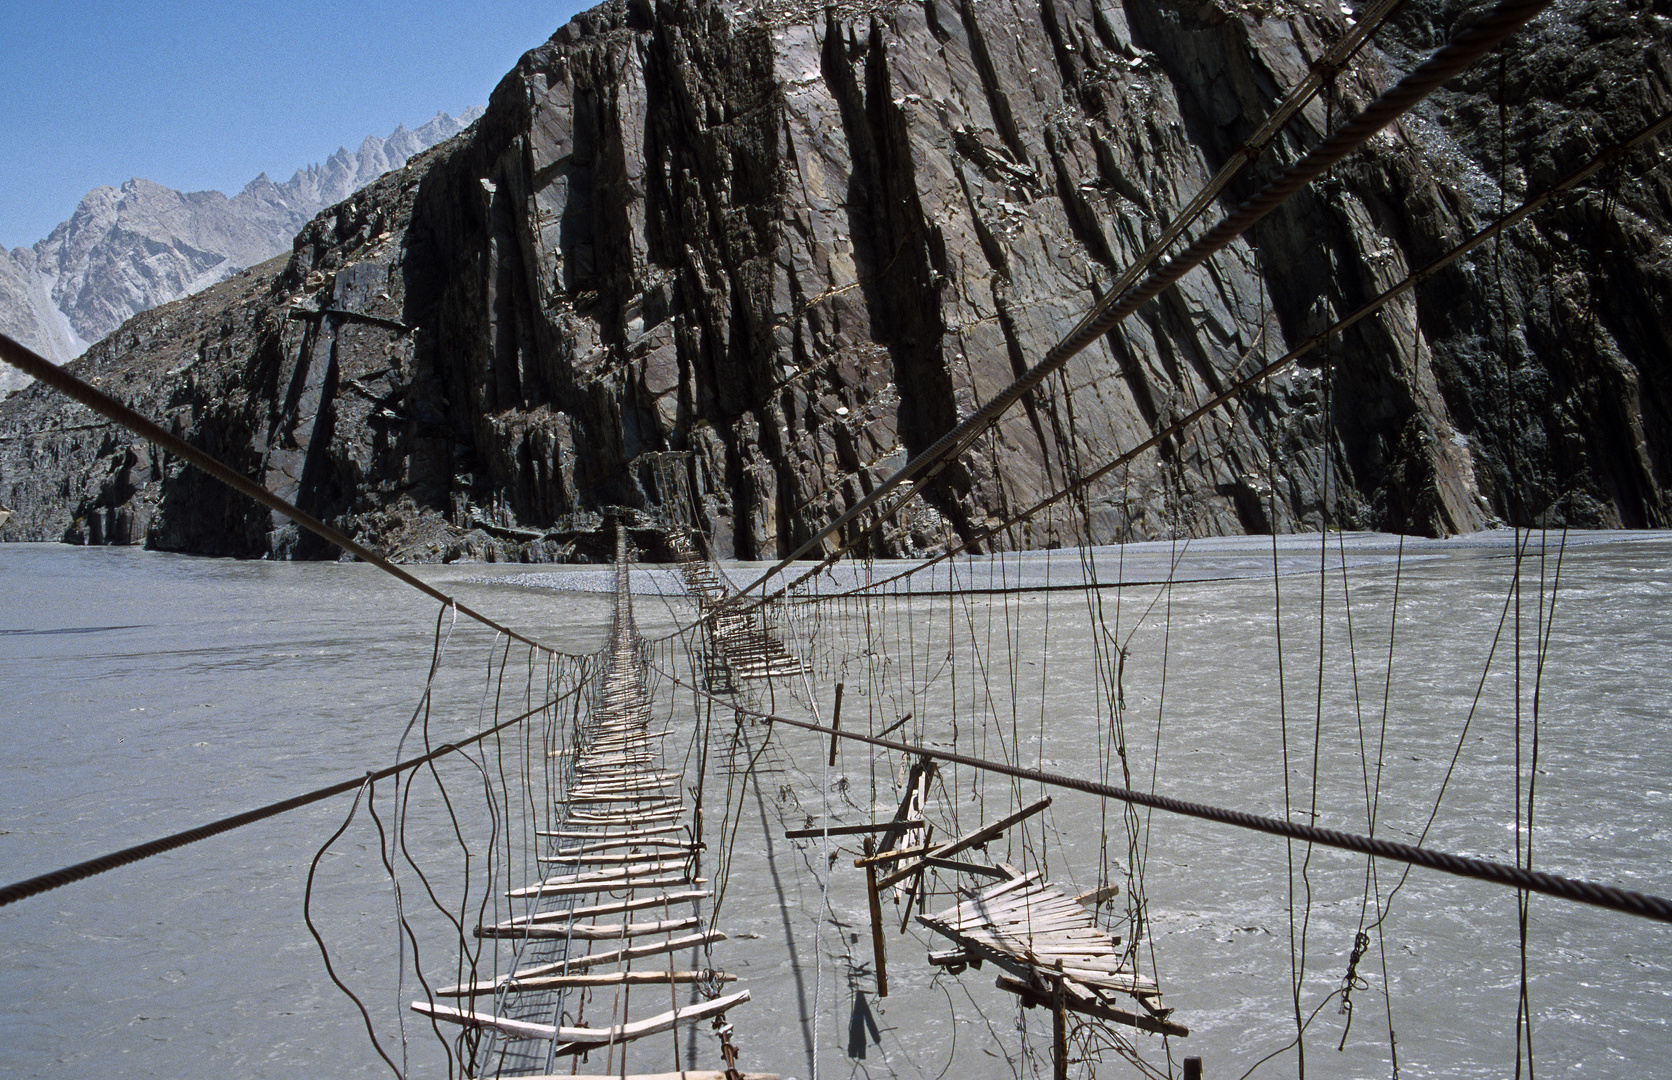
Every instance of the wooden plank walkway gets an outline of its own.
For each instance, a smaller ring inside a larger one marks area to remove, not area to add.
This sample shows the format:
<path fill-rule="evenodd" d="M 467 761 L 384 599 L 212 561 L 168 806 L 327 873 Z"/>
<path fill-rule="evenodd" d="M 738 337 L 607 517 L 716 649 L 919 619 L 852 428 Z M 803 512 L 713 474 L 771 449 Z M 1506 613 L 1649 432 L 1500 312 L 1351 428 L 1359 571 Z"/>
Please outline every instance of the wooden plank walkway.
<path fill-rule="evenodd" d="M 553 1066 L 564 1056 L 602 1054 L 602 1072 L 612 1075 L 715 1077 L 716 1072 L 669 1072 L 670 1041 L 656 1040 L 647 1060 L 653 1071 L 633 1073 L 628 1068 L 628 1045 L 647 1036 L 703 1021 L 722 1024 L 725 1012 L 750 1000 L 748 989 L 720 993 L 736 976 L 702 966 L 701 957 L 726 936 L 707 926 L 700 905 L 710 895 L 698 873 L 704 847 L 693 835 L 682 793 L 684 776 L 665 768 L 660 748 L 668 732 L 651 730 L 655 717 L 645 680 L 645 664 L 633 626 L 624 533 L 618 532 L 615 617 L 603 671 L 588 714 L 577 724 L 575 748 L 551 753 L 570 781 L 557 803 L 557 826 L 538 833 L 549 848 L 536 859 L 546 876 L 504 894 L 526 907 L 522 914 L 474 928 L 477 938 L 513 940 L 516 951 L 509 973 L 436 989 L 433 998 L 469 999 L 460 1007 L 416 1000 L 411 1009 L 433 1019 L 482 1031 L 475 1062 L 478 1075 L 540 1075 L 566 1071 Z M 639 1002 L 661 1004 L 661 1011 L 635 1018 L 628 1009 Z M 682 952 L 698 963 L 675 963 Z"/>
<path fill-rule="evenodd" d="M 756 612 L 738 613 L 725 609 L 730 591 L 711 565 L 697 554 L 686 539 L 676 531 L 669 538 L 677 556 L 688 591 L 706 622 L 710 652 L 708 676 L 710 688 L 722 692 L 732 689 L 734 681 L 800 676 L 809 670 L 803 662 L 785 647 L 775 632 L 761 624 Z"/>

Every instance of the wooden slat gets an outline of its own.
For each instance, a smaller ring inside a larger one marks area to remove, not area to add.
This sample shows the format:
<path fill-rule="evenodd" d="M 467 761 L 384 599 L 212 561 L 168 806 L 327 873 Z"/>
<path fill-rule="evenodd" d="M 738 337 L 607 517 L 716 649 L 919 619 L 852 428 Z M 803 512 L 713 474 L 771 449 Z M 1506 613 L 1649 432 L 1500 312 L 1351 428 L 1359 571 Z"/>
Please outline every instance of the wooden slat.
<path fill-rule="evenodd" d="M 737 1005 L 750 1000 L 750 992 L 746 989 L 716 999 L 684 1006 L 641 1020 L 599 1029 L 580 1027 L 558 1027 L 557 1032 L 558 1040 L 583 1046 L 621 1043 L 668 1030 L 680 1023 L 705 1019 L 725 1012 Z"/>
<path fill-rule="evenodd" d="M 623 865 L 652 862 L 667 859 L 681 848 L 689 854 L 695 854 L 694 845 L 680 845 L 672 850 L 654 850 L 646 852 L 613 852 L 601 851 L 590 853 L 561 853 L 536 857 L 539 863 L 562 863 L 602 865 L 615 864 Z"/>
<path fill-rule="evenodd" d="M 642 936 L 691 928 L 698 924 L 696 915 L 683 918 L 640 923 L 612 924 L 587 924 L 563 923 L 511 926 L 478 926 L 475 931 L 478 938 L 548 938 L 584 940 L 609 940 Z"/>
<path fill-rule="evenodd" d="M 1190 1034 L 1187 1026 L 1168 1020 L 1118 1009 L 1104 1003 L 1069 997 L 1064 1000 L 1065 1007 L 1074 1011 L 1153 1032 L 1183 1037 Z M 1014 978 L 1002 975 L 997 978 L 997 987 L 1019 995 L 1028 1006 L 1043 1005 L 1049 1007 L 1052 1003 L 1051 997 Z"/>
<path fill-rule="evenodd" d="M 855 835 L 879 832 L 898 828 L 903 825 L 909 828 L 922 827 L 925 823 L 921 818 L 904 822 L 887 822 L 867 824 L 843 825 L 785 831 L 785 839 L 812 838 L 824 836 Z"/>
<path fill-rule="evenodd" d="M 669 893 L 568 909 L 558 909 L 514 917 L 494 924 L 500 928 L 539 924 L 660 907 L 664 908 L 705 898 L 713 895 L 707 890 L 691 890 L 677 893 Z"/>
<path fill-rule="evenodd" d="M 1006 878 L 1009 876 L 1004 871 L 995 867 L 957 861 L 938 857 L 932 856 L 922 859 L 922 865 L 962 873 L 993 877 Z"/>
<path fill-rule="evenodd" d="M 706 883 L 706 878 L 693 878 L 683 873 L 650 878 L 635 879 L 623 876 L 591 879 L 563 884 L 553 884 L 543 883 L 508 892 L 507 896 L 511 898 L 569 895 L 591 893 L 612 892 L 628 888 L 655 888 Z"/>
<path fill-rule="evenodd" d="M 591 967 L 678 951 L 687 947 L 696 947 L 725 939 L 726 934 L 716 931 L 708 931 L 659 942 L 654 942 L 568 958 L 562 961 L 538 965 L 488 981 L 478 981 L 439 989 L 434 993 L 444 997 L 477 996 L 493 993 L 503 987 L 529 989 L 536 988 L 537 980 L 547 976 L 573 974 Z"/>
<path fill-rule="evenodd" d="M 601 835 L 594 835 L 589 842 L 558 848 L 553 856 L 570 856 L 592 854 L 622 848 L 697 850 L 700 846 L 688 837 L 656 836 L 605 837 Z M 672 831 L 678 832 L 680 827 L 675 826 Z"/>
<path fill-rule="evenodd" d="M 598 973 L 578 973 L 535 977 L 527 981 L 509 985 L 508 989 L 521 990 L 628 985 L 684 985 L 709 982 L 727 983 L 738 981 L 736 974 L 707 970 L 638 970 Z"/>
<path fill-rule="evenodd" d="M 934 847 L 931 853 L 936 857 L 945 858 L 996 838 L 1009 828 L 1049 807 L 1052 801 L 1049 796 L 1039 801 L 978 830 Z M 905 878 L 920 869 L 920 865 L 907 865 L 887 875 L 878 882 L 879 888 L 885 887 Z"/>
<path fill-rule="evenodd" d="M 673 824 L 641 829 L 628 829 L 622 832 L 612 832 L 606 827 L 604 832 L 588 830 L 548 830 L 535 832 L 538 836 L 564 839 L 625 840 L 663 835 L 684 830 L 685 826 Z"/>
<path fill-rule="evenodd" d="M 664 810 L 648 811 L 633 811 L 615 814 L 596 814 L 583 811 L 568 813 L 563 824 L 589 824 L 609 826 L 629 826 L 660 821 L 675 821 L 685 813 L 682 804 Z"/>
<path fill-rule="evenodd" d="M 474 1027 L 494 1030 L 513 1038 L 552 1041 L 556 1037 L 558 1029 L 552 1025 L 541 1024 L 517 1020 L 490 1013 L 462 1010 L 442 1005 L 433 1005 L 427 1002 L 413 1001 L 410 1006 L 412 1011 L 437 1019 Z"/>
<path fill-rule="evenodd" d="M 659 861 L 632 867 L 612 868 L 546 877 L 539 883 L 539 887 L 583 884 L 627 878 L 631 876 L 670 872 L 684 869 L 688 861 L 683 859 L 668 860 L 657 854 Z"/>

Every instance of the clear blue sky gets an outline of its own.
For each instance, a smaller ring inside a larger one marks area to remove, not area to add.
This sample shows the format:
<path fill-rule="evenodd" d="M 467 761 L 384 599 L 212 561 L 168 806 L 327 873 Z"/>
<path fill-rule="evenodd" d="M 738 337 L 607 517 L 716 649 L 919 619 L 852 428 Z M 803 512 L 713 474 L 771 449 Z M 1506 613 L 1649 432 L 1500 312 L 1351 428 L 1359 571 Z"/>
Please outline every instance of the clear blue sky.
<path fill-rule="evenodd" d="M 471 105 L 485 105 L 492 89 L 524 52 L 539 45 L 592 0 L 363 0 L 176 2 L 172 0 L 0 0 L 0 246 L 31 245 L 72 214 L 85 191 L 138 176 L 184 191 L 216 189 L 232 195 L 263 170 L 278 182 L 345 145 L 352 150 L 367 135 L 387 136 L 399 123 L 414 128 L 440 111 L 456 114 Z"/>

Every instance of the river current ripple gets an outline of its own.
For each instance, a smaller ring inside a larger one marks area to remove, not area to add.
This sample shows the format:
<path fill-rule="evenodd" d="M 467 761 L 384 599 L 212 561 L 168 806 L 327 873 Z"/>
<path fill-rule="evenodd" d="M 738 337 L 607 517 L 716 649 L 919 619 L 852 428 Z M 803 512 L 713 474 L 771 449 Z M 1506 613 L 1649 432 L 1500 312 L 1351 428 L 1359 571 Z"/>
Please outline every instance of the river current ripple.
<path fill-rule="evenodd" d="M 437 626 L 434 603 L 363 565 L 216 561 L 120 549 L 0 544 L 0 877 L 12 882 L 390 764 L 425 683 Z M 1400 544 L 1384 537 L 1246 539 L 1101 550 L 1092 565 L 1109 613 L 1123 605 L 1129 735 L 1146 745 L 1137 787 L 1277 816 L 1289 811 L 1332 827 L 1367 831 L 1362 733 L 1388 710 L 1377 834 L 1412 842 L 1423 828 L 1453 753 L 1459 760 L 1425 844 L 1491 859 L 1515 860 L 1515 665 L 1493 635 L 1506 612 L 1514 536 Z M 355 1009 L 330 983 L 300 914 L 308 864 L 349 810 L 343 797 L 1 909 L 0 1076 L 169 1078 L 386 1076 Z M 1320 1011 L 1306 1042 L 1309 1076 L 1390 1076 L 1390 1015 L 1402 1076 L 1508 1076 L 1515 1066 L 1515 1002 L 1521 975 L 1514 893 L 1417 871 L 1395 897 L 1342 1053 L 1338 997 L 1365 897 L 1365 860 L 1158 815 L 1149 820 L 1147 955 L 1191 1038 L 1173 1042 L 1172 1059 L 1201 1054 L 1211 1076 L 1236 1076 L 1276 1052 L 1255 1075 L 1295 1075 L 1292 921 L 1307 920 L 1302 999 Z M 1542 673 L 1522 650 L 1523 724 L 1530 724 L 1533 674 L 1540 686 L 1535 866 L 1666 896 L 1672 885 L 1672 537 L 1660 532 L 1569 536 Z M 870 1000 L 853 964 L 864 952 L 864 893 L 838 862 L 827 898 L 812 876 L 788 886 L 796 917 L 781 916 L 785 881 L 735 875 L 722 924 L 755 1003 L 736 1017 L 748 1067 L 806 1078 L 815 1068 L 795 1017 L 819 967 L 819 1069 L 826 1076 L 1003 1076 L 1047 1041 L 1049 1018 L 1019 1011 L 987 973 L 934 974 L 916 938 L 890 937 L 891 998 Z M 1534 897 L 1527 964 L 1536 1068 L 1551 1075 L 1664 1076 L 1672 1029 L 1672 928 Z M 392 894 L 371 834 L 352 830 L 322 861 L 315 911 L 338 971 L 363 992 L 397 1061 L 397 996 L 418 996 L 410 974 L 396 987 Z M 1083 707 L 1088 608 L 1041 591 L 1012 598 L 1005 632 L 1039 642 L 1029 764 L 1089 776 L 1096 718 Z M 435 585 L 560 649 L 583 653 L 602 647 L 610 615 L 602 568 L 420 567 Z M 479 729 L 492 634 L 443 619 L 447 661 L 439 668 L 432 721 L 445 738 Z M 983 589 L 1077 585 L 1078 554 L 951 564 L 929 592 L 967 594 L 961 611 L 991 612 L 1004 601 Z M 1102 807 L 1075 795 L 1053 808 L 1052 872 L 1083 881 L 1095 873 Z M 664 634 L 685 614 L 670 574 L 636 571 L 641 631 Z M 420 807 L 411 826 L 416 859 L 444 861 L 446 822 Z M 409 1023 L 411 1075 L 442 1075 L 448 1066 L 429 1031 Z M 844 757 L 843 793 L 876 781 L 877 760 Z M 1536 641 L 1537 585 L 1522 588 L 1523 640 Z M 451 929 L 420 922 L 421 942 L 450 954 Z M 1283 611 L 1284 679 L 1276 677 L 1274 610 Z M 786 846 L 789 867 L 817 864 L 820 852 Z M 1166 1063 L 1160 1040 L 1138 1039 L 1144 1057 Z M 1312 741 L 1325 782 L 1312 803 Z M 1401 870 L 1377 865 L 1384 896 Z M 1355 621 L 1348 648 L 1344 589 Z M 849 1028 L 867 1010 L 876 1028 Z M 762 800 L 759 821 L 781 827 Z M 790 779 L 824 782 L 812 767 Z M 1130 1074 L 1113 1060 L 1098 1075 Z"/>

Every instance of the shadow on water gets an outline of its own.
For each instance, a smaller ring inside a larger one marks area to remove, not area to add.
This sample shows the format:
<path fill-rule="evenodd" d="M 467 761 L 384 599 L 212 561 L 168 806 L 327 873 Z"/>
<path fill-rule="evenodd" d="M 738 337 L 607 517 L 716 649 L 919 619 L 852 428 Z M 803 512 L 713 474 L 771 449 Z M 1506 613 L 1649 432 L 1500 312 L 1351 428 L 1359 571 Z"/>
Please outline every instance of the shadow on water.
<path fill-rule="evenodd" d="M 790 916 L 790 908 L 783 881 L 769 816 L 758 776 L 751 775 L 750 779 L 758 806 L 765 860 L 770 870 L 773 889 L 778 901 L 778 910 L 783 926 L 790 970 L 793 974 L 800 1019 L 800 1026 L 809 1074 L 815 1069 L 815 1047 L 813 1033 L 818 1021 L 807 999 L 805 980 Z"/>

